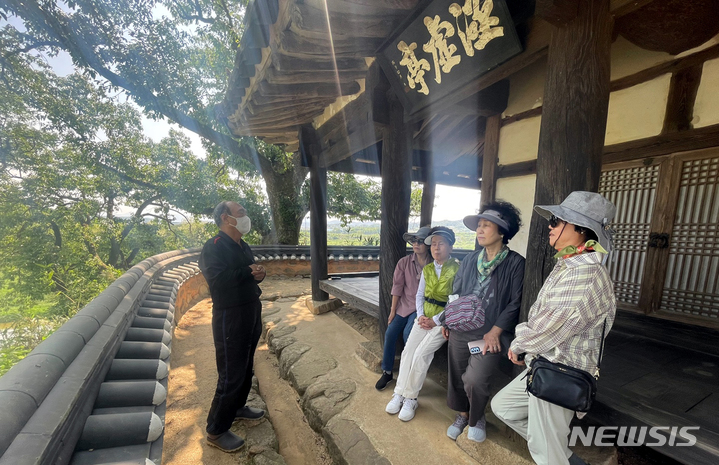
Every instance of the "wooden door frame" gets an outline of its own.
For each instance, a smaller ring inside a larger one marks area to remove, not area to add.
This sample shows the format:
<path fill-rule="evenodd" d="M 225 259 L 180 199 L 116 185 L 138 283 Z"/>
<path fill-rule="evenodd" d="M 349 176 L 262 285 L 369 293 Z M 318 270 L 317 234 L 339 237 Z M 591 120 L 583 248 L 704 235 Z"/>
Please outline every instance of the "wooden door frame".
<path fill-rule="evenodd" d="M 656 197 L 651 219 L 650 232 L 663 233 L 669 234 L 671 243 L 678 205 L 682 171 L 685 162 L 715 157 L 719 156 L 719 146 L 705 149 L 674 153 L 665 156 L 603 165 L 603 171 L 631 168 L 643 165 L 659 164 L 659 170 L 656 188 Z M 622 309 L 662 318 L 714 327 L 718 326 L 703 318 L 693 317 L 689 315 L 670 314 L 659 311 L 668 269 L 670 247 L 665 248 L 647 247 L 644 270 L 642 274 L 638 309 L 631 305 L 621 305 Z"/>

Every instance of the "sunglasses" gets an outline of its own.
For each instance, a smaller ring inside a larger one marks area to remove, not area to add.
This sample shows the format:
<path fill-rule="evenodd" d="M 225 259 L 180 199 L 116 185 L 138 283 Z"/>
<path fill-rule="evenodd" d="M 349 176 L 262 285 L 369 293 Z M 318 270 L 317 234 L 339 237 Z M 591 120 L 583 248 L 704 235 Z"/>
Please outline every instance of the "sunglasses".
<path fill-rule="evenodd" d="M 424 242 L 422 239 L 414 238 L 407 241 L 409 245 L 418 244 L 423 244 Z"/>
<path fill-rule="evenodd" d="M 557 227 L 561 224 L 563 224 L 566 222 L 565 221 L 553 215 L 549 218 L 549 224 L 552 228 L 556 228 Z"/>

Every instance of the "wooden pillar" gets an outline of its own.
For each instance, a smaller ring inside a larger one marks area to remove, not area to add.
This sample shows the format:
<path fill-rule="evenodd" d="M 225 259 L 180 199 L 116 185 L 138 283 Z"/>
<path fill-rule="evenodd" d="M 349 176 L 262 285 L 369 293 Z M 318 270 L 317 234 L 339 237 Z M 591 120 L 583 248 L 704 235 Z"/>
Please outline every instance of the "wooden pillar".
<path fill-rule="evenodd" d="M 420 226 L 426 226 L 431 225 L 435 198 L 436 184 L 433 180 L 424 183 L 423 187 L 421 205 L 421 209 Z"/>
<path fill-rule="evenodd" d="M 404 108 L 391 90 L 388 94 L 389 106 L 389 127 L 385 130 L 383 138 L 381 168 L 382 180 L 381 203 L 381 226 L 380 237 L 381 253 L 379 282 L 379 327 L 382 344 L 384 344 L 384 335 L 391 306 L 391 291 L 393 274 L 397 262 L 406 255 L 406 244 L 402 238 L 403 233 L 407 231 L 410 207 L 411 185 L 412 138 L 410 128 L 404 121 Z"/>
<path fill-rule="evenodd" d="M 571 192 L 577 190 L 597 191 L 601 172 L 601 159 L 604 143 L 610 86 L 610 49 L 613 21 L 609 13 L 609 0 L 578 0 L 577 15 L 561 27 L 555 27 L 550 41 L 538 153 L 535 204 L 558 204 Z M 526 321 L 528 310 L 534 302 L 544 280 L 554 266 L 553 256 L 556 252 L 548 243 L 548 222 L 534 212 L 531 219 L 526 262 L 521 321 Z"/>
<path fill-rule="evenodd" d="M 501 114 L 489 116 L 486 120 L 485 136 L 482 163 L 481 204 L 483 206 L 495 200 L 496 196 L 496 190 L 498 158 L 498 151 L 501 122 Z"/>
<path fill-rule="evenodd" d="M 431 225 L 436 189 L 433 161 L 433 156 L 430 154 L 427 161 L 427 166 L 424 168 L 425 172 L 425 181 L 423 185 L 421 204 L 421 209 L 420 226 Z"/>
<path fill-rule="evenodd" d="M 329 299 L 328 294 L 319 288 L 319 281 L 327 278 L 328 274 L 327 231 L 327 172 L 325 168 L 321 168 L 319 163 L 321 150 L 316 132 L 310 125 L 300 128 L 300 147 L 309 163 L 310 171 L 310 245 L 312 297 L 314 301 L 324 301 Z"/>

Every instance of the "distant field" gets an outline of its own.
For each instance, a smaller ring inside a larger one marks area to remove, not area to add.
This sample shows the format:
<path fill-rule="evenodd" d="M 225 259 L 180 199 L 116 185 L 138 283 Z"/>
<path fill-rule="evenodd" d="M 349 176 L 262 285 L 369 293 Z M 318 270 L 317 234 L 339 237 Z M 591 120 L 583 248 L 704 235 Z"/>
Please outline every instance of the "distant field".
<path fill-rule="evenodd" d="M 380 223 L 354 223 L 343 229 L 338 223 L 332 224 L 331 222 L 328 226 L 328 245 L 361 246 L 378 246 L 380 235 Z M 444 222 L 438 225 L 446 226 L 452 229 L 455 233 L 457 240 L 454 247 L 462 249 L 474 249 L 475 233 L 466 228 L 461 221 L 455 221 L 453 222 Z M 300 245 L 309 245 L 310 240 L 309 233 L 309 229 L 302 229 L 300 233 Z M 416 226 L 410 228 L 416 230 Z"/>

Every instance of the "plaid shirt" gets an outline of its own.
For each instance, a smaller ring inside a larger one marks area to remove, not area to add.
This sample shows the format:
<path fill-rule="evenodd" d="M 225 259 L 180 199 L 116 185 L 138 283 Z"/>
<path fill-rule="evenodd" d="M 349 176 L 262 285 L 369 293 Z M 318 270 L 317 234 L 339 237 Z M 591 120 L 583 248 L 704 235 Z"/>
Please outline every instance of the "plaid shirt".
<path fill-rule="evenodd" d="M 615 318 L 616 308 L 615 297 L 609 273 L 601 263 L 602 254 L 594 252 L 582 254 L 559 260 L 541 288 L 536 301 L 529 311 L 528 322 L 517 325 L 515 338 L 511 345 L 511 350 L 516 354 L 527 353 L 528 364 L 535 355 L 541 355 L 550 361 L 564 364 L 595 374 L 603 325 L 606 317 L 606 336 L 612 326 Z"/>

